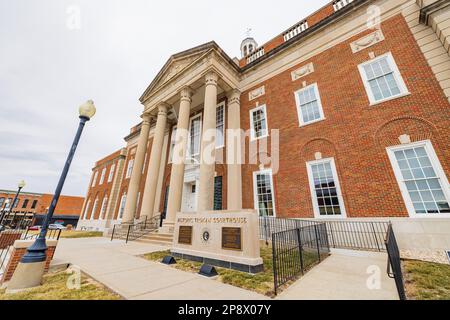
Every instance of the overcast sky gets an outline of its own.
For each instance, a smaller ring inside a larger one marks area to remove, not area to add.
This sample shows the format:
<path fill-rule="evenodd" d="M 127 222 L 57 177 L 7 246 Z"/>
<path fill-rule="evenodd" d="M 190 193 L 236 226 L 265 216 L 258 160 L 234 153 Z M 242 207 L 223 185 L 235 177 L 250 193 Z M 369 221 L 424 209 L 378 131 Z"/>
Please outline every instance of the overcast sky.
<path fill-rule="evenodd" d="M 0 189 L 15 189 L 20 178 L 28 182 L 24 191 L 53 193 L 78 124 L 78 106 L 88 99 L 94 99 L 98 113 L 86 127 L 63 191 L 64 194 L 85 196 L 91 169 L 95 161 L 125 146 L 123 138 L 137 122 L 143 109 L 138 99 L 171 54 L 214 40 L 233 58 L 240 55 L 239 48 L 248 28 L 252 29 L 251 34 L 261 45 L 330 1 L 326 0 L 256 0 L 252 1 L 176 0 L 153 1 L 145 0 L 87 0 L 83 1 L 47 0 L 0 0 Z"/>

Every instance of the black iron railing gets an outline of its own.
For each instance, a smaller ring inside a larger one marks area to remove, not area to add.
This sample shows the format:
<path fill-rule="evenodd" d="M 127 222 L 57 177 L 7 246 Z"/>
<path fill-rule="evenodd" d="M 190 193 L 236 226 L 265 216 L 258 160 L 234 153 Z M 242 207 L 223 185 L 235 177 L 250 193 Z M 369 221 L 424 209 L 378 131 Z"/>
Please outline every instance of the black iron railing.
<path fill-rule="evenodd" d="M 115 239 L 121 239 L 126 241 L 127 244 L 130 241 L 135 241 L 143 237 L 148 234 L 157 230 L 160 226 L 161 216 L 156 216 L 149 219 L 146 215 L 143 221 L 132 224 L 118 224 L 114 225 L 111 237 L 111 242 Z"/>
<path fill-rule="evenodd" d="M 33 240 L 37 239 L 38 236 L 40 231 L 35 231 L 29 230 L 29 226 L 23 233 L 21 240 Z M 47 230 L 46 239 L 49 240 L 59 240 L 61 235 L 62 230 L 58 229 L 49 229 Z"/>
<path fill-rule="evenodd" d="M 387 270 L 389 277 L 395 280 L 396 285 L 400 300 L 407 300 L 404 286 L 402 269 L 400 253 L 396 238 L 393 229 L 392 224 L 389 224 L 388 230 L 385 242 L 386 247 L 388 255 L 388 265 Z"/>
<path fill-rule="evenodd" d="M 357 221 L 341 220 L 343 221 L 331 220 L 316 221 L 293 219 L 279 219 L 271 217 L 260 217 L 260 239 L 268 243 L 270 242 L 274 233 L 303 227 L 309 225 L 313 225 L 319 223 L 324 223 L 326 224 L 330 247 L 338 249 L 366 250 L 371 251 L 377 251 L 381 252 L 385 251 L 384 242 L 389 226 L 389 222 L 369 221 Z"/>
<path fill-rule="evenodd" d="M 273 257 L 274 285 L 274 291 L 276 295 L 280 286 L 297 279 L 301 275 L 305 273 L 328 256 L 330 252 L 327 229 L 325 223 L 313 224 L 285 231 L 273 233 L 271 237 L 272 241 Z"/>

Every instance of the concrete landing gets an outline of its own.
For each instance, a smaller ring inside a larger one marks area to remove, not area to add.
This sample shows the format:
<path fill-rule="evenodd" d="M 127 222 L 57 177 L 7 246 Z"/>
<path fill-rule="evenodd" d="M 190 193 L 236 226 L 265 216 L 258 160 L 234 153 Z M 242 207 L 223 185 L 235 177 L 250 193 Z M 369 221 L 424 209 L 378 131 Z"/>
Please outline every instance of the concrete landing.
<path fill-rule="evenodd" d="M 332 255 L 310 271 L 303 277 L 293 285 L 280 294 L 277 299 L 292 300 L 399 300 L 394 280 L 389 278 L 386 273 L 387 263 L 387 254 L 383 253 L 361 252 L 357 251 L 337 250 L 332 250 Z"/>

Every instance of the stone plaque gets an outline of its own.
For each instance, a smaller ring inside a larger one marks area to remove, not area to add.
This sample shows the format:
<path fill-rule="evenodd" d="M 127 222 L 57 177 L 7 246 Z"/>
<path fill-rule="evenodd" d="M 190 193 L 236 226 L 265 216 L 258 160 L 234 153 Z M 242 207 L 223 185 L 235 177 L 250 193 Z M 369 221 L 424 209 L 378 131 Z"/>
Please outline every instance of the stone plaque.
<path fill-rule="evenodd" d="M 242 249 L 242 229 L 240 228 L 231 228 L 226 227 L 222 228 L 222 249 L 228 250 L 232 250 L 241 251 Z"/>
<path fill-rule="evenodd" d="M 188 245 L 192 245 L 192 235 L 193 227 L 191 226 L 180 226 L 179 229 L 178 243 L 181 244 Z"/>

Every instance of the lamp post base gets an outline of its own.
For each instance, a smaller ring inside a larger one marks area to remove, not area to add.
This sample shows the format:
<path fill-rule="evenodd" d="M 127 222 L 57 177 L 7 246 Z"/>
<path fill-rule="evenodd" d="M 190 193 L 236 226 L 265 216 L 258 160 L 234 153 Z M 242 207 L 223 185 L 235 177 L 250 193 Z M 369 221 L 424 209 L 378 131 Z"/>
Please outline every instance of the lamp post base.
<path fill-rule="evenodd" d="M 16 269 L 12 278 L 7 285 L 6 293 L 8 294 L 15 293 L 27 290 L 41 285 L 44 273 L 46 261 L 41 262 L 31 263 L 19 263 Z"/>

